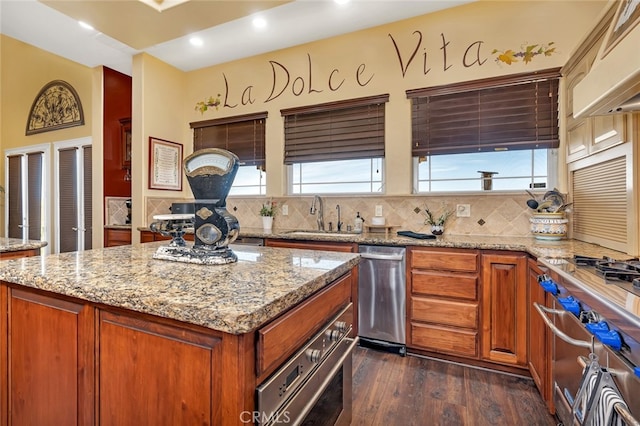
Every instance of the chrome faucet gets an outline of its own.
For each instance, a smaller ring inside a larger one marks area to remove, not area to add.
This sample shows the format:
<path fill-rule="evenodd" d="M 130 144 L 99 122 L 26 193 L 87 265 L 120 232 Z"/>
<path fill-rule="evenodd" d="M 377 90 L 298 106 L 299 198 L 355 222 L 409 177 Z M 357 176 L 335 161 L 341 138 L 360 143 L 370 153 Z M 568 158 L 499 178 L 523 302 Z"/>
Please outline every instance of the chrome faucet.
<path fill-rule="evenodd" d="M 339 203 L 336 207 L 337 211 L 337 231 L 340 232 L 343 223 L 341 221 L 341 211 Z"/>
<path fill-rule="evenodd" d="M 310 214 L 315 215 L 317 212 L 317 222 L 318 230 L 324 230 L 323 206 L 323 201 L 319 195 L 315 195 L 310 208 Z M 316 205 L 318 206 L 316 209 Z"/>

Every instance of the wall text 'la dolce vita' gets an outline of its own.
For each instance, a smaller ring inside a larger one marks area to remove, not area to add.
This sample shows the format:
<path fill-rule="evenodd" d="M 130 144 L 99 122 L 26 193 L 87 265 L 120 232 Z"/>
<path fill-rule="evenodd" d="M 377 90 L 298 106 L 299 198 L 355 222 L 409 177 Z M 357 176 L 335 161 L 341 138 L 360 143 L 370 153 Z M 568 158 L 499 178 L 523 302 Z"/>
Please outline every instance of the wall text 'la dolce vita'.
<path fill-rule="evenodd" d="M 302 72 L 294 71 L 292 67 L 274 60 L 268 61 L 271 72 L 269 95 L 263 95 L 266 91 L 252 84 L 237 88 L 226 74 L 222 73 L 224 84 L 222 108 L 231 108 L 253 104 L 261 97 L 263 103 L 268 103 L 286 94 L 291 94 L 296 97 L 329 91 L 338 92 L 343 88 L 356 86 L 365 87 L 373 81 L 376 75 L 371 66 L 363 62 L 353 69 L 332 68 L 329 72 L 318 75 L 314 69 L 312 55 L 307 53 L 306 69 Z M 453 60 L 449 55 L 452 49 L 451 42 L 447 40 L 444 34 L 440 34 L 440 42 L 439 52 L 430 54 L 425 46 L 422 32 L 417 30 L 412 33 L 413 41 L 400 43 L 392 34 L 388 34 L 388 51 L 397 63 L 400 78 L 405 78 L 410 69 L 416 69 L 424 76 L 428 75 L 437 62 L 445 73 L 457 64 L 467 68 L 483 65 L 489 57 L 482 53 L 484 41 L 475 41 L 468 44 L 459 58 Z"/>

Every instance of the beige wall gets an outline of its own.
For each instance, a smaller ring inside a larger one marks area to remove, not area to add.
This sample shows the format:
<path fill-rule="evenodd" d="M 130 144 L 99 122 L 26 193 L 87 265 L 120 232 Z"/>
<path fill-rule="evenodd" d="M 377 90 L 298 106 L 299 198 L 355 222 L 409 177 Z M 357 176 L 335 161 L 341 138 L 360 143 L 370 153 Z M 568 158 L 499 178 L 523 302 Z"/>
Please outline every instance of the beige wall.
<path fill-rule="evenodd" d="M 4 150 L 14 148 L 55 142 L 92 136 L 92 102 L 93 94 L 91 69 L 6 36 L 0 35 L 1 44 L 0 57 L 0 142 L 3 158 L 0 164 L 0 184 L 4 185 L 5 175 Z M 82 103 L 85 125 L 26 136 L 25 131 L 30 110 L 33 102 L 43 87 L 53 80 L 64 80 L 75 89 Z M 2 216 L 0 235 L 4 235 L 5 230 L 4 219 L 4 208 L 2 208 Z"/>
<path fill-rule="evenodd" d="M 396 23 L 191 72 L 188 76 L 186 99 L 188 107 L 212 95 L 221 94 L 224 107 L 203 113 L 189 110 L 188 121 L 194 121 L 268 110 L 267 129 L 267 194 L 273 196 L 286 195 L 285 170 L 283 166 L 283 133 L 280 109 L 385 93 L 391 94 L 387 106 L 386 195 L 405 195 L 411 193 L 411 154 L 410 103 L 406 98 L 405 90 L 562 66 L 578 42 L 595 23 L 596 18 L 606 2 L 552 1 L 483 1 Z M 548 44 L 553 42 L 556 49 L 552 55 L 537 55 L 528 64 L 521 61 L 508 65 L 496 60 L 498 53 L 509 49 L 519 51 L 527 44 Z"/>

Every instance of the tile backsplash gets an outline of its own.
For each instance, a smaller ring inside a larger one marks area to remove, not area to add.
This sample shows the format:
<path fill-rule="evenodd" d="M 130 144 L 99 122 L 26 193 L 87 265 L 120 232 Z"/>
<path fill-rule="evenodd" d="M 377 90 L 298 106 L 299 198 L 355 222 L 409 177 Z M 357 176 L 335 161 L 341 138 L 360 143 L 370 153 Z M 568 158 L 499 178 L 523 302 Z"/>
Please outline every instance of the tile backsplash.
<path fill-rule="evenodd" d="M 339 204 L 344 231 L 348 225 L 353 226 L 357 212 L 365 219 L 365 225 L 370 224 L 377 205 L 382 207 L 382 214 L 387 225 L 393 225 L 395 230 L 402 229 L 430 233 L 430 226 L 425 224 L 424 210 L 426 206 L 438 217 L 445 209 L 455 211 L 445 224 L 445 233 L 457 235 L 518 236 L 530 236 L 530 211 L 526 204 L 527 195 L 501 194 L 481 194 L 483 195 L 429 196 L 369 196 L 365 197 L 343 196 L 322 196 L 324 211 L 325 230 L 329 228 L 329 221 L 336 230 L 338 208 Z M 231 197 L 227 199 L 227 210 L 237 217 L 241 226 L 256 228 L 262 227 L 262 220 L 258 213 L 263 203 L 272 200 L 277 204 L 277 212 L 274 222 L 274 229 L 317 229 L 316 216 L 309 214 L 313 196 L 302 196 L 298 197 Z M 150 198 L 146 200 L 146 216 L 149 224 L 153 221 L 152 216 L 156 214 L 168 214 L 172 202 L 189 200 Z M 470 208 L 470 217 L 457 217 L 455 212 L 458 204 L 468 204 Z M 283 215 L 282 206 L 287 205 L 288 215 Z"/>

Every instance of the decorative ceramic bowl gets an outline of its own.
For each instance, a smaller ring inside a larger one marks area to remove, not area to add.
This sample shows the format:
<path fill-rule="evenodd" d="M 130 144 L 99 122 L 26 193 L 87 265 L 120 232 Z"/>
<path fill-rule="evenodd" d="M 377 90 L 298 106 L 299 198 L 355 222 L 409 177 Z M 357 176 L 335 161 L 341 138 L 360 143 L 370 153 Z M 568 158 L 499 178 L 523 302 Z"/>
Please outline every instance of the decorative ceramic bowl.
<path fill-rule="evenodd" d="M 534 213 L 530 220 L 532 233 L 536 239 L 547 240 L 559 240 L 565 238 L 567 234 L 567 227 L 568 219 L 566 219 L 564 211 L 559 213 Z"/>

